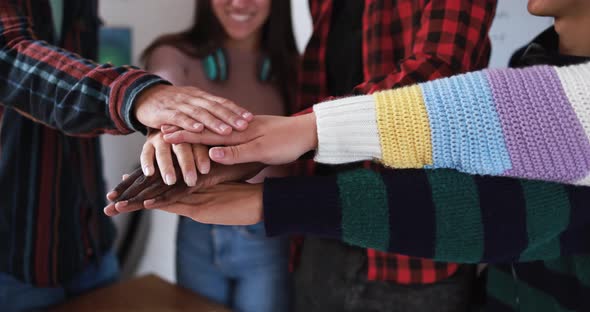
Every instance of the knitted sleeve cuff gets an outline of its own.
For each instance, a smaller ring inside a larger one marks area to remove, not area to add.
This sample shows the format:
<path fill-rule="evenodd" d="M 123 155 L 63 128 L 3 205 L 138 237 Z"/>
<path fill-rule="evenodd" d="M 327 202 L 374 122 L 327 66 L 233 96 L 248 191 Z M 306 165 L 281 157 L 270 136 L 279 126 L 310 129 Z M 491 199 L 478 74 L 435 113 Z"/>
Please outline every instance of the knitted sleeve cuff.
<path fill-rule="evenodd" d="M 339 99 L 318 104 L 313 107 L 316 115 L 318 138 L 318 146 L 315 161 L 320 163 L 335 164 L 347 163 L 381 158 L 381 149 L 379 141 L 379 134 L 377 125 L 374 96 L 365 95 Z"/>

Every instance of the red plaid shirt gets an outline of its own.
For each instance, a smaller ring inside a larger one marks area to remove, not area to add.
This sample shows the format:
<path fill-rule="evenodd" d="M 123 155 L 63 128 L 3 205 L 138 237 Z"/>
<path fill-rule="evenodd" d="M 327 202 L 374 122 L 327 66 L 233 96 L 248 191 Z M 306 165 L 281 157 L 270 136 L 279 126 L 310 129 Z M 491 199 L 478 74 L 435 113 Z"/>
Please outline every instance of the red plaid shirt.
<path fill-rule="evenodd" d="M 488 33 L 495 13 L 497 0 L 364 0 L 362 49 L 364 82 L 357 86 L 353 93 L 369 94 L 382 89 L 388 89 L 481 69 L 487 66 L 491 49 Z M 310 8 L 313 21 L 313 33 L 304 53 L 300 75 L 297 103 L 299 110 L 307 109 L 312 105 L 329 98 L 325 60 L 332 9 L 333 0 L 310 0 Z M 441 263 L 426 259 L 416 258 L 368 249 L 368 279 L 394 281 L 402 284 L 431 283 L 447 278 L 457 271 L 458 265 L 451 263 Z M 297 254 L 301 241 L 295 240 L 293 251 Z M 307 172 L 313 172 L 313 167 L 309 167 Z"/>

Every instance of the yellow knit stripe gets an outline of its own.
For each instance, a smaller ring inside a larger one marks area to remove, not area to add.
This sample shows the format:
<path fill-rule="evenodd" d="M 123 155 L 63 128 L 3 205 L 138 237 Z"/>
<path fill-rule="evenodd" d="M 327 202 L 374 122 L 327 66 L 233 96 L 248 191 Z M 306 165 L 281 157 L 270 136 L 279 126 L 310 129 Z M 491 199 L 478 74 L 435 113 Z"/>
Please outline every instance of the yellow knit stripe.
<path fill-rule="evenodd" d="M 432 165 L 432 154 L 431 135 L 428 117 L 423 97 L 419 85 L 399 89 L 384 91 L 373 94 L 376 101 L 376 114 L 382 152 L 383 163 L 387 166 L 397 168 L 421 168 L 427 165 Z"/>

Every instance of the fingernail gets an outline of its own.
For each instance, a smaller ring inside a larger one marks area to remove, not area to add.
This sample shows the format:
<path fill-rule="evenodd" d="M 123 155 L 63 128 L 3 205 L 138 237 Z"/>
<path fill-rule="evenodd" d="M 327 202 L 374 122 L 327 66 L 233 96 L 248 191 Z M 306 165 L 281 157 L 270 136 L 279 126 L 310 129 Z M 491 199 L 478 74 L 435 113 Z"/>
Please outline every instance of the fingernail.
<path fill-rule="evenodd" d="M 211 154 L 210 156 L 213 158 L 220 159 L 224 158 L 224 151 L 220 148 L 212 148 L 210 152 Z"/>
<path fill-rule="evenodd" d="M 195 172 L 189 172 L 185 177 L 185 182 L 188 186 L 192 187 L 196 185 L 197 176 Z"/>
<path fill-rule="evenodd" d="M 248 120 L 249 119 L 254 116 L 251 114 L 253 113 L 247 112 L 246 112 L 242 114 L 242 117 Z"/>
<path fill-rule="evenodd" d="M 151 167 L 147 166 L 145 166 L 144 168 L 143 166 L 143 171 L 145 176 L 151 176 L 153 173 Z"/>
<path fill-rule="evenodd" d="M 245 127 L 247 124 L 247 122 L 241 119 L 240 119 L 236 121 L 236 125 L 239 127 Z"/>
<path fill-rule="evenodd" d="M 107 195 L 107 199 L 112 200 L 110 199 L 116 198 L 117 194 L 117 192 L 113 191 L 109 192 Z"/>
<path fill-rule="evenodd" d="M 203 165 L 200 171 L 202 175 L 203 174 L 208 174 L 210 171 L 210 166 L 208 165 Z"/>
<path fill-rule="evenodd" d="M 174 185 L 176 182 L 176 177 L 171 174 L 166 174 L 165 180 L 166 184 L 170 186 L 170 185 Z"/>
<path fill-rule="evenodd" d="M 219 126 L 219 130 L 222 132 L 225 132 L 231 129 L 228 125 L 224 124 L 222 124 Z"/>
<path fill-rule="evenodd" d="M 148 199 L 150 200 L 145 200 L 144 203 L 144 207 L 153 206 L 151 205 L 155 204 L 156 200 L 154 199 Z"/>

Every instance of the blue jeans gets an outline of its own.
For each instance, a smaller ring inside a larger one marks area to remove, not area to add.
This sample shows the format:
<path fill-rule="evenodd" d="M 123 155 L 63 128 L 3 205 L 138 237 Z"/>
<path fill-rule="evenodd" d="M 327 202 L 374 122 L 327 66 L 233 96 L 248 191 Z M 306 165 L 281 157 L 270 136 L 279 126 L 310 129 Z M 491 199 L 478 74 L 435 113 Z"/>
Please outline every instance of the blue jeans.
<path fill-rule="evenodd" d="M 86 269 L 72 280 L 61 287 L 49 288 L 42 288 L 31 285 L 21 281 L 6 273 L 0 273 L 0 311 L 6 312 L 19 311 L 28 311 L 41 309 L 64 302 L 66 299 L 114 282 L 118 279 L 119 273 L 119 268 L 117 259 L 113 252 L 109 252 L 104 255 L 99 263 L 89 264 Z"/>
<path fill-rule="evenodd" d="M 288 311 L 289 301 L 288 245 L 288 240 L 281 238 L 266 238 L 263 223 L 251 226 L 220 226 L 201 224 L 181 216 L 177 235 L 176 268 L 178 284 L 233 309 L 237 312 L 277 312 Z"/>

